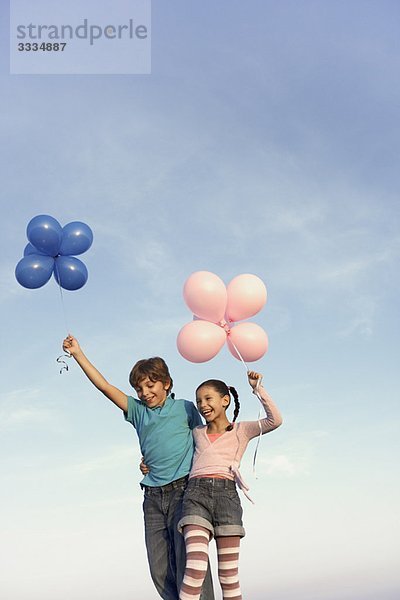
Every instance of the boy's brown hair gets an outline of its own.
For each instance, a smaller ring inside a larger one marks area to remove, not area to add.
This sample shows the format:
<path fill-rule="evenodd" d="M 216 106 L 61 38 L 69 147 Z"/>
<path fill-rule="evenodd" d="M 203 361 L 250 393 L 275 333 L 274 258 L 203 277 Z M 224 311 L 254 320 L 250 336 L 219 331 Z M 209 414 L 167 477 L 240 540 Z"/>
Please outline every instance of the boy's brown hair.
<path fill-rule="evenodd" d="M 171 391 L 173 386 L 173 382 L 167 365 L 161 357 L 153 357 L 151 358 L 139 360 L 133 367 L 130 373 L 129 380 L 132 387 L 136 388 L 141 381 L 147 377 L 153 382 L 160 381 L 164 384 L 169 384 L 167 391 L 167 396 Z"/>

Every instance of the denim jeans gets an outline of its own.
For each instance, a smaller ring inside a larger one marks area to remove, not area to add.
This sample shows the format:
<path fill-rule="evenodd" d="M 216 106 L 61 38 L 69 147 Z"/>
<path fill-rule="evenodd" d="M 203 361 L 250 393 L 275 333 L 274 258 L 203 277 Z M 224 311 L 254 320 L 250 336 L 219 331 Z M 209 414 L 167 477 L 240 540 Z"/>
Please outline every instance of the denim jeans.
<path fill-rule="evenodd" d="M 153 582 L 162 600 L 179 600 L 179 592 L 184 574 L 186 557 L 184 539 L 177 526 L 181 517 L 183 494 L 188 481 L 184 478 L 160 487 L 144 486 L 144 499 L 143 506 L 145 530 L 145 540 L 150 571 Z M 204 582 L 201 600 L 214 600 L 214 594 L 210 569 L 209 568 Z"/>
<path fill-rule="evenodd" d="M 194 524 L 207 528 L 214 537 L 234 536 L 245 537 L 242 519 L 243 513 L 235 482 L 228 479 L 208 477 L 191 478 L 185 491 L 182 508 L 182 517 L 178 525 L 179 532 L 185 525 Z"/>

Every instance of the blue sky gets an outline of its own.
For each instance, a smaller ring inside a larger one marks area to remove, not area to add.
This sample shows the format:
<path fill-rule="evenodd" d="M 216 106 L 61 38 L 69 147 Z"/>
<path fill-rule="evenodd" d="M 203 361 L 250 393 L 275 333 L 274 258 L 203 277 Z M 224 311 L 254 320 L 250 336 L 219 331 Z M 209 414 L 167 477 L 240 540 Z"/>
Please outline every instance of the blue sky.
<path fill-rule="evenodd" d="M 241 549 L 241 575 L 244 598 L 284 600 L 392 600 L 399 595 L 398 457 L 399 453 L 398 305 L 399 285 L 399 100 L 398 3 L 389 1 L 268 1 L 152 1 L 152 75 L 122 76 L 9 76 L 7 2 L 1 2 L 1 156 L 3 223 L 0 269 L 3 344 L 0 410 L 2 595 L 9 600 L 154 599 L 144 551 L 138 465 L 140 456 L 134 430 L 124 423 L 122 415 L 93 389 L 75 365 L 60 376 L 55 361 L 67 329 L 76 335 L 91 359 L 112 383 L 129 392 L 128 372 L 138 358 L 159 354 L 169 362 L 177 396 L 191 399 L 197 383 L 214 375 L 239 388 L 242 419 L 256 419 L 259 406 L 247 387 L 243 366 L 224 349 L 214 360 L 198 366 L 184 361 L 175 348 L 176 334 L 191 316 L 182 299 L 183 282 L 195 270 L 215 271 L 226 283 L 239 273 L 255 273 L 266 283 L 269 295 L 266 307 L 253 319 L 269 332 L 270 352 L 253 366 L 265 374 L 265 384 L 283 412 L 284 426 L 261 441 L 256 479 L 250 470 L 254 445 L 249 449 L 242 469 L 257 505 L 244 504 L 247 535 Z M 48 213 L 64 224 L 75 219 L 88 223 L 94 232 L 94 245 L 82 258 L 89 270 L 89 282 L 79 291 L 64 294 L 64 310 L 54 281 L 37 290 L 25 290 L 14 280 L 14 269 L 26 244 L 25 229 L 32 216 Z"/>

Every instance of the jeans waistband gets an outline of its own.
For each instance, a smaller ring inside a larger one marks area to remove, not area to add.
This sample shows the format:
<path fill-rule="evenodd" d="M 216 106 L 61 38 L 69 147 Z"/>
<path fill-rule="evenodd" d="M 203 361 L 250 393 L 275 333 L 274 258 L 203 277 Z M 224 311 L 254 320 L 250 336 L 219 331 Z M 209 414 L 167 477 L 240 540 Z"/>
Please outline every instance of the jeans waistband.
<path fill-rule="evenodd" d="M 151 492 L 162 491 L 160 492 L 169 491 L 175 489 L 188 481 L 188 475 L 185 476 L 162 486 L 149 486 L 144 484 L 140 484 L 142 489 L 144 489 L 146 493 L 147 492 Z"/>
<path fill-rule="evenodd" d="M 192 487 L 211 487 L 219 489 L 236 489 L 236 484 L 234 480 L 222 478 L 204 477 L 194 477 L 189 480 L 189 485 Z"/>

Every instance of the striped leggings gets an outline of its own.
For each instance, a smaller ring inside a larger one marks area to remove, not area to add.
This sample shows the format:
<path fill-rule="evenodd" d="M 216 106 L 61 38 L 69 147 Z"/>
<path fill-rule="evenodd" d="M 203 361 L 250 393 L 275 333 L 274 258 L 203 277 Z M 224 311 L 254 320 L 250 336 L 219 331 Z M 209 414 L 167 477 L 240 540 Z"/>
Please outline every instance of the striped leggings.
<path fill-rule="evenodd" d="M 183 531 L 186 548 L 186 565 L 183 582 L 180 591 L 179 600 L 200 600 L 202 586 L 207 570 L 210 532 L 206 528 L 196 525 L 185 525 Z M 218 575 L 223 595 L 223 600 L 242 600 L 238 572 L 240 537 L 236 536 L 216 537 L 218 564 Z"/>

